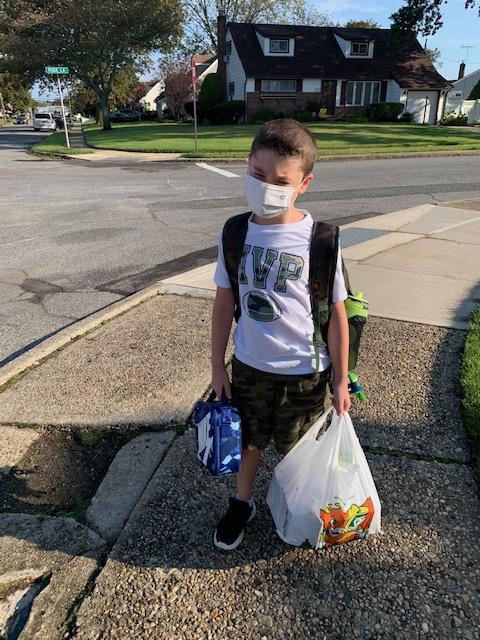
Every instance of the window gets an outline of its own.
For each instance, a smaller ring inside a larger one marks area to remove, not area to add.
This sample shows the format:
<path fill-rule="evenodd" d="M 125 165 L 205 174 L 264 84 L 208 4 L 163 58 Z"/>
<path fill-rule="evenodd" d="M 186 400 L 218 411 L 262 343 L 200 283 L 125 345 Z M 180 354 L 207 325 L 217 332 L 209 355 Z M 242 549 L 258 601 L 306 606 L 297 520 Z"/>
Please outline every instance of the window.
<path fill-rule="evenodd" d="M 351 48 L 350 53 L 351 55 L 360 56 L 368 56 L 369 50 L 369 46 L 368 42 L 353 42 L 355 41 L 351 42 Z"/>
<path fill-rule="evenodd" d="M 289 39 L 274 39 L 270 38 L 270 53 L 289 53 Z"/>
<path fill-rule="evenodd" d="M 225 51 L 226 55 L 230 55 L 232 50 L 232 42 L 231 40 L 227 40 L 225 46 Z"/>
<path fill-rule="evenodd" d="M 261 92 L 280 93 L 295 93 L 297 84 L 295 79 L 281 80 L 274 79 L 270 80 L 270 79 L 265 80 L 261 79 Z"/>
<path fill-rule="evenodd" d="M 369 105 L 367 104 L 378 102 L 380 97 L 380 84 L 379 80 L 374 82 L 347 82 L 346 91 L 346 106 L 358 106 Z"/>
<path fill-rule="evenodd" d="M 228 87 L 228 92 L 229 96 L 230 96 L 234 95 L 235 91 L 235 82 L 229 82 Z"/>

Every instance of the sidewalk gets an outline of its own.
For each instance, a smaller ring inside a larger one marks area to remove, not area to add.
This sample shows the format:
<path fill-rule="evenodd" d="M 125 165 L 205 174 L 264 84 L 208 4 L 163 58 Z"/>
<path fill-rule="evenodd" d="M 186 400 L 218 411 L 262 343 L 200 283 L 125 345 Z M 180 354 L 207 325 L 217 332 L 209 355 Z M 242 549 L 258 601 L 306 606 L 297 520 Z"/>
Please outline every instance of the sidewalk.
<path fill-rule="evenodd" d="M 50 581 L 33 599 L 33 609 L 19 640 L 55 640 L 66 637 L 86 639 L 257 639 L 426 638 L 474 640 L 480 636 L 479 610 L 480 554 L 478 527 L 480 504 L 460 415 L 458 369 L 467 315 L 480 298 L 478 256 L 480 240 L 480 211 L 427 205 L 350 224 L 342 228 L 342 246 L 353 285 L 367 292 L 372 315 L 366 327 L 358 371 L 370 397 L 367 405 L 353 404 L 351 415 L 382 499 L 383 534 L 316 553 L 284 545 L 276 536 L 264 497 L 278 456 L 270 445 L 255 492 L 258 511 L 239 549 L 228 555 L 212 547 L 213 528 L 234 488 L 233 477 L 214 478 L 198 467 L 194 455 L 194 432 L 188 429 L 174 440 L 162 461 L 161 456 L 121 533 L 110 544 L 87 523 L 68 518 L 14 514 L 0 517 L 0 606 L 31 585 L 36 577 L 52 570 Z M 141 424 L 146 432 L 169 430 L 185 424 L 194 402 L 206 392 L 209 384 L 208 362 L 213 264 L 165 281 L 161 295 L 154 296 L 61 349 L 0 394 L 0 422 L 31 438 L 40 428 L 77 430 L 83 427 L 126 430 Z M 146 457 L 136 457 L 122 482 L 130 487 Z M 117 499 L 124 497 L 120 481 Z"/>

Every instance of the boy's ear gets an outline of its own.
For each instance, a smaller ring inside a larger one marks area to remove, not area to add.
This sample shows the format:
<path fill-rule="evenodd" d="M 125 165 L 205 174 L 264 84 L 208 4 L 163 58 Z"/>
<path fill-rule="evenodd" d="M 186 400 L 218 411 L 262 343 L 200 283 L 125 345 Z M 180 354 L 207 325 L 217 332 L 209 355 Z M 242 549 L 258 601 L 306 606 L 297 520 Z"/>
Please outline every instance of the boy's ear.
<path fill-rule="evenodd" d="M 299 190 L 298 194 L 303 194 L 308 188 L 313 178 L 313 173 L 309 173 L 304 179 L 302 186 Z"/>

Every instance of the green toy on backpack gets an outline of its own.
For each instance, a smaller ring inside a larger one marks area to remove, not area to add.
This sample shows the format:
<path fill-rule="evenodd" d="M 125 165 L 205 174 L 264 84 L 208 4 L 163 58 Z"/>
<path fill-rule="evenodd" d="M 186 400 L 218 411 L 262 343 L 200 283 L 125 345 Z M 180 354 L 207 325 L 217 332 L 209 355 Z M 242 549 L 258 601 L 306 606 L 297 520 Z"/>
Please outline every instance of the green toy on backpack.
<path fill-rule="evenodd" d="M 310 248 L 310 263 L 309 280 L 312 317 L 314 326 L 313 339 L 317 373 L 319 370 L 319 347 L 327 347 L 328 326 L 333 305 L 333 290 L 339 246 L 339 227 L 318 221 L 313 224 Z M 349 391 L 361 401 L 366 401 L 366 396 L 358 381 L 358 377 L 354 370 L 357 364 L 360 341 L 364 326 L 368 316 L 368 303 L 361 292 L 352 293 L 348 274 L 342 257 L 342 271 L 348 296 L 345 302 L 349 328 L 349 358 L 348 363 Z M 235 319 L 238 323 L 241 313 L 241 306 L 239 298 L 238 271 L 248 227 L 248 222 L 251 212 L 246 212 L 229 218 L 224 225 L 222 236 L 222 245 L 225 264 L 231 284 L 235 302 Z"/>

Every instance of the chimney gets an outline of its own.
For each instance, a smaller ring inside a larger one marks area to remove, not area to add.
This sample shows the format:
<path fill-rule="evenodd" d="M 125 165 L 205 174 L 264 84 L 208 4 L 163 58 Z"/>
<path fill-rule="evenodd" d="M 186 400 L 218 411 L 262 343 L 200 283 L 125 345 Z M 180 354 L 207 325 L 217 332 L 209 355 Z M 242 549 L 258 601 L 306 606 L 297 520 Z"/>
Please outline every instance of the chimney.
<path fill-rule="evenodd" d="M 225 61 L 226 49 L 226 17 L 224 13 L 219 13 L 217 17 L 217 59 L 218 63 L 217 74 L 220 80 L 222 89 L 223 97 L 226 97 L 226 65 Z"/>
<path fill-rule="evenodd" d="M 466 68 L 465 62 L 461 62 L 460 67 L 459 65 L 458 79 L 460 79 L 464 77 L 465 71 L 465 66 Z"/>

